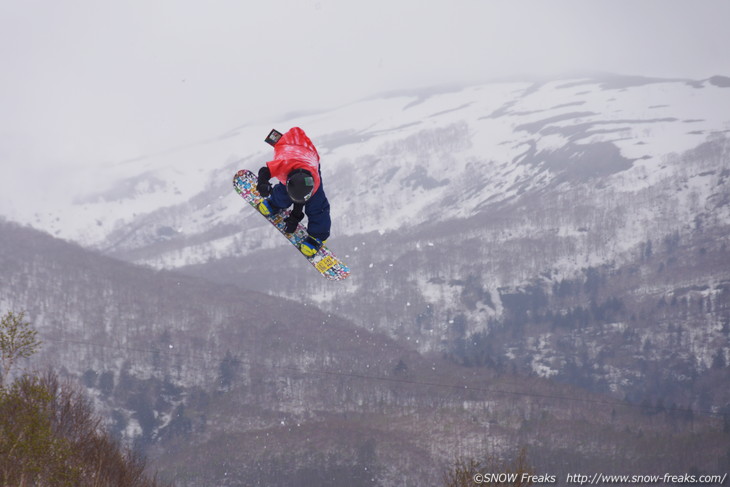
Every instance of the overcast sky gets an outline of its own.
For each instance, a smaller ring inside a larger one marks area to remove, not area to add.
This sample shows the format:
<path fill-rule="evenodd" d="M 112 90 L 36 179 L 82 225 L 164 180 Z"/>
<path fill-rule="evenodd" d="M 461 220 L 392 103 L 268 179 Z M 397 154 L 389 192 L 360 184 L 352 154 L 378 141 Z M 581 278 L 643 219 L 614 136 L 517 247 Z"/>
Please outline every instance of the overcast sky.
<path fill-rule="evenodd" d="M 730 2 L 723 0 L 559 0 L 509 1 L 469 0 L 285 0 L 263 1 L 235 0 L 0 0 L 0 165 L 13 169 L 13 176 L 1 178 L 0 191 L 38 173 L 41 168 L 106 164 L 213 137 L 244 123 L 279 119 L 285 112 L 336 107 L 383 91 L 443 84 L 470 84 L 510 75 L 552 75 L 593 70 L 639 75 L 703 79 L 715 74 L 730 75 L 730 28 Z"/>

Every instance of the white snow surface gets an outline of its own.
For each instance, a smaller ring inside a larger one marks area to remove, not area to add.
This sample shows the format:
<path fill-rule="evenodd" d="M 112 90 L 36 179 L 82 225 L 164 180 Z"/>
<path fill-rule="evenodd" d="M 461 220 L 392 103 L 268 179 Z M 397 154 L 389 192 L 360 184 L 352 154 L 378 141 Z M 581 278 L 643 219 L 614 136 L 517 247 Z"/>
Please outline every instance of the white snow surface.
<path fill-rule="evenodd" d="M 5 208 L 8 218 L 45 230 L 59 237 L 104 250 L 134 249 L 165 238 L 186 237 L 188 243 L 140 260 L 158 267 L 175 267 L 262 248 L 287 244 L 272 232 L 260 231 L 265 225 L 232 189 L 231 178 L 238 168 L 258 170 L 274 153 L 262 140 L 272 127 L 282 131 L 298 125 L 306 131 L 320 151 L 324 186 L 332 206 L 333 236 L 354 235 L 376 231 L 383 233 L 410 226 L 477 214 L 486 204 L 505 200 L 550 182 L 551 172 L 535 170 L 542 156 L 571 144 L 577 147 L 603 142 L 616 146 L 621 156 L 634 162 L 630 168 L 607 178 L 614 189 L 631 193 L 663 177 L 663 162 L 669 155 L 692 149 L 711 137 L 730 132 L 730 90 L 706 81 L 621 79 L 579 79 L 544 82 L 507 82 L 428 92 L 393 94 L 360 101 L 329 112 L 294 116 L 275 124 L 242 125 L 214 139 L 188 143 L 166 152 L 99 167 L 95 172 L 75 175 L 86 183 L 84 191 L 68 192 L 48 187 L 49 201 L 40 201 L 37 208 Z M 624 236 L 626 247 L 645 237 L 640 232 Z M 211 231 L 226 226 L 246 228 L 247 232 Z M 702 191 L 702 180 L 697 179 L 695 191 Z"/>

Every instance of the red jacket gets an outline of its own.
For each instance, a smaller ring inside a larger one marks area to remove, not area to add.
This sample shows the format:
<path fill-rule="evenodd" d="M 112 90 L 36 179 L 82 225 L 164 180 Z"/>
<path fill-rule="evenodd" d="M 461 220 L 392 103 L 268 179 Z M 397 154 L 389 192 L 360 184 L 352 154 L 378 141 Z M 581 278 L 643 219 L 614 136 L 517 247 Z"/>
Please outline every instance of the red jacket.
<path fill-rule="evenodd" d="M 270 171 L 272 176 L 276 178 L 281 182 L 286 184 L 288 174 L 292 171 L 298 169 L 304 169 L 308 171 L 312 174 L 314 181 L 313 195 L 319 189 L 320 185 L 319 162 L 319 155 L 314 145 L 302 129 L 298 127 L 294 127 L 283 135 L 274 147 L 274 160 L 267 162 L 266 164 Z"/>

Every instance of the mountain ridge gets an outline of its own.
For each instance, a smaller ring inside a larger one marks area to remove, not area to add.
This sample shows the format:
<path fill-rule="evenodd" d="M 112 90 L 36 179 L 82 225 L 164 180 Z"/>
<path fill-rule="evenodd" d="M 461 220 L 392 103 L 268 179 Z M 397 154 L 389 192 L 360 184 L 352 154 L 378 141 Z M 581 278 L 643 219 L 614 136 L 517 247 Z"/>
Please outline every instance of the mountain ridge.
<path fill-rule="evenodd" d="M 333 208 L 333 236 L 327 244 L 353 268 L 351 278 L 335 285 L 323 281 L 233 193 L 230 179 L 239 168 L 255 169 L 270 157 L 270 149 L 240 153 L 240 147 L 259 147 L 270 126 L 245 125 L 216 141 L 109 169 L 91 198 L 81 196 L 31 220 L 35 225 L 111 256 L 151 268 L 119 267 L 119 278 L 140 272 L 151 282 L 117 287 L 116 276 L 85 291 L 90 303 L 113 303 L 107 306 L 86 305 L 80 284 L 67 285 L 69 298 L 54 298 L 59 312 L 79 322 L 79 309 L 98 323 L 103 343 L 145 343 L 126 351 L 67 350 L 63 361 L 88 360 L 88 387 L 102 404 L 116 400 L 118 432 L 159 449 L 159 459 L 173 471 L 176 464 L 163 442 L 192 437 L 219 452 L 241 441 L 252 453 L 242 483 L 260 481 L 288 456 L 256 450 L 256 440 L 285 443 L 299 421 L 324 452 L 350 452 L 333 462 L 301 452 L 292 453 L 291 470 L 300 475 L 313 461 L 330 473 L 375 466 L 372 460 L 398 456 L 390 441 L 365 441 L 388 431 L 388 421 L 402 428 L 408 459 L 443 458 L 448 449 L 461 455 L 490 448 L 504 452 L 523 441 L 538 443 L 538 465 L 570 461 L 595 471 L 615 469 L 616 449 L 649 455 L 664 444 L 663 469 L 693 463 L 725 465 L 730 372 L 730 151 L 727 78 L 718 76 L 696 81 L 617 76 L 487 84 L 446 90 L 407 92 L 374 98 L 287 121 L 306 129 L 323 155 L 323 176 Z M 34 295 L 58 295 L 65 286 L 43 269 L 64 270 L 81 283 L 88 281 L 83 251 L 69 269 L 57 263 L 22 267 L 23 258 L 3 262 L 21 284 L 37 280 Z M 550 396 L 553 386 L 571 397 L 592 397 L 627 406 L 639 416 L 606 410 L 594 417 L 572 403 L 562 411 Z M 506 386 L 510 381 L 549 396 L 500 399 L 480 396 L 476 384 Z M 430 382 L 459 383 L 453 376 L 475 378 L 470 392 L 431 395 L 415 390 Z M 683 445 L 703 443 L 704 460 L 688 460 L 668 450 L 679 437 Z M 691 437 L 684 435 L 701 410 L 721 417 L 723 425 L 699 422 L 710 429 Z M 215 354 L 203 356 L 204 374 L 181 362 L 202 344 L 212 344 Z M 302 327 L 271 312 L 282 297 L 292 318 L 305 306 L 312 309 Z M 354 443 L 333 436 L 344 415 L 362 421 L 347 427 L 360 433 Z M 239 405 L 251 416 L 235 422 L 249 427 L 227 434 L 225 417 Z M 130 323 L 119 338 L 108 332 L 115 315 Z M 560 435 L 558 425 L 583 431 L 581 423 L 594 437 Z M 384 485 L 397 484 L 397 468 L 379 472 Z M 372 369 L 375 377 L 406 378 L 409 382 L 369 383 Z M 582 444 L 561 454 L 545 445 L 553 438 L 557 445 Z M 250 316 L 236 299 L 252 299 L 260 304 Z M 243 342 L 248 364 L 225 346 Z M 411 414 L 432 426 L 418 437 Z M 68 341 L 89 331 L 78 326 L 63 331 Z M 213 324 L 214 338 L 194 326 L 200 319 Z M 41 301 L 30 308 L 42 320 L 50 306 Z M 171 332 L 177 329 L 190 333 L 186 343 L 176 343 Z M 171 295 L 192 296 L 197 288 L 204 297 L 167 301 Z M 150 298 L 158 305 L 143 309 L 132 305 Z M 216 464 L 208 474 L 221 476 L 228 466 Z M 596 428 L 615 441 L 601 444 Z M 238 312 L 256 323 L 244 328 Z M 226 382 L 211 394 L 210 381 Z M 317 423 L 327 432 L 316 440 Z M 329 411 L 326 402 L 345 406 Z M 16 302 L 29 302 L 26 290 Z"/>
<path fill-rule="evenodd" d="M 416 155 L 427 172 L 439 169 L 434 156 L 447 158 L 439 165 L 454 164 L 455 171 L 463 171 L 463 160 L 489 167 L 496 161 L 518 161 L 531 145 L 539 154 L 554 145 L 573 140 L 581 143 L 601 137 L 617 147 L 629 161 L 644 157 L 657 158 L 672 151 L 672 145 L 683 151 L 701 142 L 710 129 L 720 133 L 729 129 L 717 108 L 724 96 L 723 90 L 706 80 L 694 82 L 667 80 L 614 76 L 609 78 L 519 82 L 470 86 L 455 90 L 426 90 L 421 94 L 407 93 L 357 102 L 328 112 L 291 119 L 289 123 L 304 126 L 314 138 L 323 154 L 323 171 L 336 213 L 351 214 L 353 202 L 342 196 L 349 190 L 340 180 L 347 174 L 354 175 L 348 162 L 370 154 L 389 161 L 389 168 L 372 174 L 370 180 L 379 180 L 393 168 L 415 166 L 409 159 Z M 269 129 L 262 126 L 247 125 L 228 133 L 226 139 L 170 157 L 163 156 L 143 164 L 127 164 L 121 173 L 118 167 L 109 168 L 94 193 L 105 199 L 103 187 L 113 185 L 109 190 L 118 195 L 110 200 L 118 204 L 92 204 L 88 196 L 78 198 L 72 207 L 77 215 L 89 215 L 78 222 L 64 221 L 63 211 L 37 216 L 34 225 L 85 244 L 112 249 L 103 239 L 137 218 L 145 218 L 159 207 L 173 207 L 195 195 L 199 204 L 181 210 L 193 213 L 185 219 L 178 216 L 166 223 L 157 222 L 148 240 L 188 236 L 216 225 L 221 219 L 229 223 L 236 220 L 235 204 L 227 180 L 241 165 L 254 169 L 267 159 L 260 137 Z M 635 152 L 642 147 L 611 139 L 610 133 L 590 132 L 597 126 L 624 132 L 645 145 L 668 128 L 682 136 L 660 139 L 664 147 L 659 151 Z M 416 136 L 422 130 L 450 127 L 426 152 L 419 146 L 429 139 Z M 377 199 L 390 200 L 399 187 L 385 184 L 363 205 L 374 210 Z M 347 224 L 336 228 L 342 235 L 358 233 L 357 225 Z M 527 129 L 542 120 L 542 129 L 549 129 L 536 138 Z M 640 137 L 631 126 L 621 127 L 621 120 L 649 132 Z M 511 170 L 503 175 L 493 173 L 503 185 L 509 182 Z M 682 124 L 696 125 L 695 135 L 682 132 Z M 387 221 L 369 223 L 365 231 L 382 228 Z M 167 235 L 156 235 L 158 228 L 170 228 L 176 232 Z M 410 135 L 419 145 L 402 148 Z M 251 146 L 247 155 L 240 157 L 241 147 Z M 350 182 L 360 186 L 362 175 Z M 577 105 L 585 109 L 578 112 L 569 110 Z M 675 98 L 661 99 L 662 91 Z M 193 210 L 199 205 L 212 211 Z M 573 135 L 560 134 L 569 127 Z M 707 110 L 717 112 L 707 119 Z M 490 193 L 499 196 L 500 192 L 490 188 Z M 206 168 L 214 157 L 213 169 Z M 166 220 L 175 215 L 168 210 Z M 667 128 L 661 125 L 673 118 Z M 686 106 L 685 99 L 695 104 Z M 159 260 L 155 265 L 168 265 Z"/>
<path fill-rule="evenodd" d="M 380 97 L 292 120 L 314 134 L 323 156 L 323 175 L 333 207 L 333 250 L 353 267 L 353 277 L 335 288 L 306 273 L 291 250 L 239 201 L 230 186 L 230 176 L 241 166 L 255 167 L 267 159 L 264 150 L 220 160 L 211 171 L 187 162 L 174 167 L 187 182 L 207 189 L 190 193 L 165 178 L 167 160 L 158 161 L 113 190 L 123 197 L 100 227 L 107 234 L 95 245 L 111 255 L 161 268 L 176 268 L 212 279 L 311 303 L 347 317 L 365 329 L 377 329 L 422 351 L 451 352 L 456 335 L 487 333 L 505 316 L 500 288 L 516 292 L 538 279 L 549 294 L 559 280 L 581 279 L 597 269 L 642 267 L 651 242 L 689 241 L 702 230 L 722 237 L 730 221 L 727 163 L 729 121 L 723 108 L 729 94 L 720 75 L 696 82 L 624 76 L 599 77 L 492 84 Z M 185 201 L 179 204 L 147 207 L 144 213 L 109 227 L 114 214 L 157 193 Z M 246 126 L 229 134 L 218 151 L 253 138 L 260 127 Z M 107 211 L 111 202 L 103 202 L 85 211 Z M 467 323 L 454 332 L 454 320 L 463 314 Z M 666 288 L 685 286 L 676 274 Z M 722 323 L 724 310 L 713 310 L 713 319 Z M 717 342 L 710 328 L 702 342 Z M 376 304 L 375 310 L 364 310 L 365 303 Z M 688 252 L 707 251 L 705 244 Z"/>
<path fill-rule="evenodd" d="M 285 478 L 314 480 L 312 470 L 326 473 L 328 479 L 350 477 L 352 485 L 397 485 L 405 478 L 437 478 L 454 455 L 478 455 L 485 451 L 504 454 L 529 440 L 537 450 L 533 457 L 544 469 L 565 455 L 549 444 L 553 434 L 562 437 L 562 424 L 603 426 L 627 451 L 636 452 L 641 446 L 624 430 L 638 431 L 652 439 L 685 438 L 690 432 L 685 409 L 665 409 L 666 421 L 676 422 L 673 434 L 663 420 L 646 424 L 639 407 L 536 377 L 521 376 L 489 369 L 465 368 L 437 355 L 420 354 L 392 339 L 350 325 L 339 318 L 307 306 L 167 271 L 158 271 L 115 260 L 17 224 L 0 222 L 0 264 L 5 278 L 0 283 L 1 309 L 24 309 L 45 345 L 29 365 L 50 365 L 81 381 L 112 432 L 150 455 L 150 465 L 179 486 L 239 479 L 243 483 L 258 481 L 282 486 Z M 666 460 L 658 469 L 678 460 L 708 470 L 724 452 L 712 441 L 692 455 L 665 447 Z M 690 431 L 716 438 L 718 421 L 697 411 Z M 581 428 L 570 427 L 575 441 L 587 441 L 602 450 L 612 449 Z M 586 452 L 571 455 L 573 465 L 594 466 L 601 462 Z M 608 427 L 601 418 L 613 416 L 615 425 Z M 609 464 L 618 460 L 613 452 Z"/>

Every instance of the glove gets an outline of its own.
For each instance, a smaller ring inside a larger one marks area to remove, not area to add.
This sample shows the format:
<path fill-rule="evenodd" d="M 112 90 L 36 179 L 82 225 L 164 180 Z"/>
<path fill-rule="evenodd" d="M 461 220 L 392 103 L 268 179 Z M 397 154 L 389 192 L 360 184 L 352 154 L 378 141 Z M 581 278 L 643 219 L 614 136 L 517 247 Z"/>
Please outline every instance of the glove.
<path fill-rule="evenodd" d="M 284 220 L 285 224 L 285 233 L 291 233 L 295 232 L 299 223 L 304 218 L 304 214 L 302 210 L 303 206 L 299 204 L 295 204 L 289 216 Z"/>
<path fill-rule="evenodd" d="M 267 182 L 259 182 L 256 187 L 257 190 L 262 197 L 266 197 L 270 196 L 272 190 L 272 186 L 269 182 L 265 181 Z"/>
<path fill-rule="evenodd" d="M 296 231 L 299 221 L 291 217 L 291 215 L 284 220 L 285 224 L 285 230 L 284 228 L 285 233 L 293 233 Z"/>
<path fill-rule="evenodd" d="M 260 168 L 258 175 L 258 182 L 256 188 L 260 195 L 264 197 L 268 197 L 271 193 L 272 189 L 272 186 L 269 181 L 271 178 L 271 173 L 268 167 L 264 166 L 265 167 Z"/>

